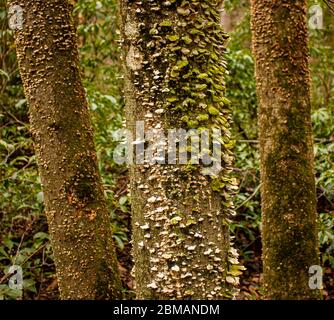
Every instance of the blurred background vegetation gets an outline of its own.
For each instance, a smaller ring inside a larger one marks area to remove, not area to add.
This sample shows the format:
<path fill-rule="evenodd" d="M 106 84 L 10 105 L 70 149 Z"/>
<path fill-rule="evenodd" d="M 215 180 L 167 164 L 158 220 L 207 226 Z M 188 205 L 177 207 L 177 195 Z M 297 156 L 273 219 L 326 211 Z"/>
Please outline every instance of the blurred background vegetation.
<path fill-rule="evenodd" d="M 43 211 L 43 195 L 41 191 L 31 137 L 29 131 L 28 111 L 17 66 L 12 31 L 7 28 L 5 0 L 0 0 L 0 198 L 0 299 L 58 299 L 55 271 L 46 220 Z M 113 151 L 118 142 L 114 138 L 114 132 L 123 127 L 123 112 L 121 54 L 119 47 L 118 11 L 117 0 L 86 1 L 77 0 L 73 14 L 77 27 L 83 79 L 95 129 L 95 138 L 101 172 L 108 201 L 123 283 L 127 290 L 129 298 L 133 298 L 133 282 L 130 275 L 131 268 L 130 245 L 130 201 L 127 189 L 127 168 L 114 164 Z M 262 292 L 260 281 L 261 267 L 261 241 L 260 237 L 261 217 L 257 131 L 257 111 L 250 27 L 250 9 L 249 0 L 225 0 L 226 11 L 222 19 L 230 36 L 227 56 L 229 67 L 227 78 L 228 97 L 234 104 L 234 130 L 236 159 L 234 172 L 241 184 L 235 200 L 238 214 L 231 227 L 244 264 L 248 269 L 242 277 L 240 299 L 260 299 Z M 319 221 L 319 240 L 324 273 L 325 299 L 334 299 L 334 87 L 334 17 L 323 2 L 309 1 L 310 5 L 320 3 L 324 11 L 324 30 L 310 30 L 310 56 L 312 80 L 312 116 L 314 132 L 316 160 L 316 173 Z M 23 267 L 24 293 L 9 289 L 4 275 L 13 263 Z"/>

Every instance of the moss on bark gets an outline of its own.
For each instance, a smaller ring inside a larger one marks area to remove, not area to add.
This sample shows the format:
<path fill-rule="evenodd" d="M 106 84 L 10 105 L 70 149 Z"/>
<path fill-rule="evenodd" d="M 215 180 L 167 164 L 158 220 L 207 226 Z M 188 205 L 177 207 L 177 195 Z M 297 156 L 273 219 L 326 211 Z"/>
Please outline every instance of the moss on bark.
<path fill-rule="evenodd" d="M 252 15 L 253 49 L 256 62 L 256 76 L 259 107 L 259 124 L 261 169 L 262 227 L 264 282 L 267 297 L 273 299 L 312 299 L 321 297 L 319 290 L 310 290 L 308 270 L 310 266 L 319 264 L 316 213 L 316 203 L 310 97 L 310 77 L 308 65 L 308 33 L 306 21 L 306 1 L 302 0 L 290 1 L 252 0 Z"/>

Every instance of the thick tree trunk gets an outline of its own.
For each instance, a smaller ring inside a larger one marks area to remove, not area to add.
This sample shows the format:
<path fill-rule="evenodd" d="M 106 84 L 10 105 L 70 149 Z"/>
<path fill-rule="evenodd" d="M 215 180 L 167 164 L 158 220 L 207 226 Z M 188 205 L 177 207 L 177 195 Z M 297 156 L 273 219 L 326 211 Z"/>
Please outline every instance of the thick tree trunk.
<path fill-rule="evenodd" d="M 306 21 L 306 0 L 290 1 L 252 0 L 252 15 L 253 49 L 256 62 L 256 76 L 259 105 L 259 124 L 262 186 L 261 184 L 263 225 L 262 234 L 263 247 L 264 281 L 267 297 L 273 299 L 309 299 L 319 297 L 319 291 L 309 289 L 309 267 L 319 264 L 316 213 L 316 203 L 313 147 L 311 121 L 310 90 L 310 77 L 308 65 L 308 33 Z"/>
<path fill-rule="evenodd" d="M 65 0 L 22 1 L 12 1 L 9 5 L 19 5 L 23 11 L 23 28 L 16 30 L 16 45 L 20 71 L 30 109 L 30 121 L 44 194 L 46 211 L 50 230 L 61 296 L 64 299 L 104 299 L 121 297 L 121 288 L 118 272 L 118 267 L 113 244 L 108 211 L 100 178 L 97 167 L 97 161 L 88 107 L 80 77 L 76 37 L 71 16 L 71 5 Z"/>
<path fill-rule="evenodd" d="M 169 128 L 222 128 L 223 132 L 223 169 L 219 178 L 213 179 L 202 172 L 203 166 L 197 165 L 135 163 L 130 167 L 133 216 L 133 250 L 137 297 L 141 299 L 216 299 L 233 296 L 233 291 L 229 284 L 237 282 L 238 267 L 235 250 L 231 249 L 228 233 L 228 218 L 234 207 L 230 196 L 233 182 L 229 175 L 231 168 L 231 145 L 229 137 L 230 113 L 228 102 L 224 97 L 224 61 L 222 57 L 226 35 L 221 30 L 219 13 L 220 1 L 167 1 L 163 2 L 149 1 L 138 2 L 122 0 L 122 10 L 125 62 L 125 90 L 127 123 L 133 134 L 136 130 L 136 121 L 144 121 L 145 131 L 162 128 L 166 136 Z M 152 144 L 154 138 L 145 137 L 146 143 Z M 134 144 L 138 145 L 140 136 Z"/>

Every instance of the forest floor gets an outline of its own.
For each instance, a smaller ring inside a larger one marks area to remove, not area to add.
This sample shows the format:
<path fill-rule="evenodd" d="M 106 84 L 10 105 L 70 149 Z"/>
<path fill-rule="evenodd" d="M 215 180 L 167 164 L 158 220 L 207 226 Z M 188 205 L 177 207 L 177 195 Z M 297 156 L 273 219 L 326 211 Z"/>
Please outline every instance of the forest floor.
<path fill-rule="evenodd" d="M 263 288 L 261 283 L 262 279 L 262 274 L 261 251 L 256 251 L 252 261 L 240 261 L 246 268 L 242 276 L 240 276 L 240 292 L 236 300 L 263 300 Z M 128 296 L 125 298 L 134 299 L 134 280 L 130 273 L 132 268 L 131 253 L 130 245 L 127 245 L 123 251 L 118 253 L 121 274 L 124 287 L 128 289 Z M 323 294 L 324 300 L 334 300 L 334 271 L 328 267 L 324 269 L 324 287 Z"/>
<path fill-rule="evenodd" d="M 262 270 L 260 241 L 254 244 L 254 254 L 252 260 L 244 261 L 241 258 L 241 262 L 246 268 L 246 270 L 240 278 L 240 292 L 236 300 L 259 300 L 263 299 L 263 288 L 261 284 L 262 276 L 261 272 Z M 119 261 L 119 267 L 124 288 L 126 288 L 126 299 L 135 299 L 134 288 L 134 281 L 131 272 L 133 265 L 131 257 L 131 245 L 128 243 L 121 252 L 118 248 L 117 253 Z M 43 284 L 41 284 L 39 299 L 46 300 L 53 299 L 59 299 L 56 277 L 54 275 Z M 332 269 L 328 267 L 325 267 L 324 272 L 324 288 L 323 292 L 324 300 L 334 300 L 334 273 Z"/>
<path fill-rule="evenodd" d="M 263 288 L 261 284 L 261 273 L 258 272 L 261 270 L 261 262 L 260 256 L 256 256 L 254 261 L 244 263 L 247 269 L 240 278 L 240 292 L 236 300 L 259 300 L 263 299 Z M 131 257 L 131 250 L 130 245 L 126 245 L 123 251 L 118 250 L 119 264 L 123 285 L 127 290 L 126 299 L 135 299 L 134 288 L 134 281 L 131 275 L 132 264 Z M 52 300 L 59 299 L 56 277 L 52 277 L 46 281 L 47 285 L 43 284 L 40 291 L 39 299 L 44 300 Z M 324 288 L 323 292 L 324 300 L 334 300 L 334 274 L 332 268 L 325 268 L 324 275 Z"/>
<path fill-rule="evenodd" d="M 246 234 L 239 234 L 236 238 L 236 247 L 241 248 L 247 248 L 247 256 L 240 252 L 240 261 L 247 268 L 240 277 L 240 292 L 236 299 L 241 300 L 259 300 L 263 299 L 262 274 L 261 249 L 261 242 L 259 230 L 252 231 L 255 232 L 255 241 L 250 241 Z M 53 263 L 45 263 L 43 267 L 43 271 L 39 273 L 35 280 L 36 293 L 24 293 L 23 299 L 46 300 L 55 300 L 59 299 L 59 295 L 55 270 Z M 126 299 L 135 299 L 134 286 L 134 281 L 131 272 L 133 266 L 131 252 L 131 244 L 125 241 L 123 250 L 117 249 L 117 254 L 119 263 L 119 267 L 124 288 L 126 289 Z M 27 220 L 17 220 L 12 226 L 11 232 L 19 237 L 28 231 L 34 234 L 39 231 L 47 232 L 47 224 L 44 215 L 43 215 L 27 229 Z M 325 300 L 334 300 L 334 270 L 328 266 L 324 267 L 324 286 L 323 295 Z M 116 213 L 127 231 L 127 237 L 131 240 L 131 228 L 130 213 L 119 210 Z M 126 192 L 126 180 L 119 181 L 122 185 L 115 186 L 115 189 L 120 188 Z M 35 259 L 39 258 L 44 262 L 43 251 L 40 251 L 35 254 Z M 4 276 L 0 270 L 0 279 Z"/>

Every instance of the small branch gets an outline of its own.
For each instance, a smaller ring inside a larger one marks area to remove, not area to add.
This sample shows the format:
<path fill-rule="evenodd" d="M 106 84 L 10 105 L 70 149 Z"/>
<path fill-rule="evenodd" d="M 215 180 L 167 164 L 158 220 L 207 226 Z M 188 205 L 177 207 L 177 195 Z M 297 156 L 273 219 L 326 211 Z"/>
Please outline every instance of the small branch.
<path fill-rule="evenodd" d="M 258 192 L 261 186 L 261 184 L 259 184 L 254 191 L 252 195 L 248 198 L 235 209 L 237 211 L 239 209 L 252 199 Z"/>
<path fill-rule="evenodd" d="M 334 14 L 334 7 L 333 9 L 334 1 L 332 0 L 323 0 L 332 13 Z"/>
<path fill-rule="evenodd" d="M 30 255 L 19 265 L 22 267 L 23 267 L 27 261 L 29 261 L 31 257 L 32 257 L 43 248 L 50 242 L 47 242 L 42 245 L 41 245 Z M 0 284 L 4 283 L 4 281 L 5 281 L 13 274 L 11 273 L 6 273 L 0 280 Z"/>

